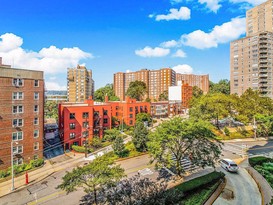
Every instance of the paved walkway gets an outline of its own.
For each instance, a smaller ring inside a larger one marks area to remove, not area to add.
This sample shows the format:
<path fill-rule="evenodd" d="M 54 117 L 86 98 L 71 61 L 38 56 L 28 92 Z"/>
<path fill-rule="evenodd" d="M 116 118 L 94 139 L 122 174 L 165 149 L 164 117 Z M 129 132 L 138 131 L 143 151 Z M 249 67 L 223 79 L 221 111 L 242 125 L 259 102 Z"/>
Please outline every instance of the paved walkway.
<path fill-rule="evenodd" d="M 75 156 L 73 152 L 66 154 L 66 158 L 65 155 L 63 155 L 51 160 L 46 160 L 44 166 L 33 171 L 28 172 L 29 182 L 29 184 L 33 184 L 41 180 L 54 173 L 67 168 L 77 164 L 81 161 L 83 160 L 83 154 L 75 154 Z M 8 194 L 11 193 L 11 179 L 8 180 L 1 183 L 0 184 L 0 197 Z M 23 173 L 23 175 L 16 177 L 15 177 L 14 181 L 15 187 L 15 191 L 16 191 L 27 186 L 26 184 L 25 186 L 25 176 Z"/>

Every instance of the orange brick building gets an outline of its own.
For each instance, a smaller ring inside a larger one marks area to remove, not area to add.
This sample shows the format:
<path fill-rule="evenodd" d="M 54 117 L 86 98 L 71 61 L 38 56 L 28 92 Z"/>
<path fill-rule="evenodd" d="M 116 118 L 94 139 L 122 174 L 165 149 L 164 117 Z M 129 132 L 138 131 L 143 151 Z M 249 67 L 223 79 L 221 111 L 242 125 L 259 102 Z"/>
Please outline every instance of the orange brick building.
<path fill-rule="evenodd" d="M 66 102 L 59 104 L 59 127 L 61 135 L 62 141 L 63 139 L 65 149 L 71 149 L 72 144 L 82 146 L 85 142 L 85 135 L 90 141 L 95 136 L 102 138 L 104 133 L 104 130 L 111 129 L 112 125 L 112 117 L 116 117 L 121 124 L 122 120 L 126 125 L 130 126 L 134 126 L 137 113 L 143 112 L 150 113 L 150 103 L 146 102 L 138 102 L 134 99 L 126 98 L 126 101 L 121 101 L 109 102 L 107 95 L 104 102 L 94 102 L 91 97 L 83 103 L 68 103 Z"/>

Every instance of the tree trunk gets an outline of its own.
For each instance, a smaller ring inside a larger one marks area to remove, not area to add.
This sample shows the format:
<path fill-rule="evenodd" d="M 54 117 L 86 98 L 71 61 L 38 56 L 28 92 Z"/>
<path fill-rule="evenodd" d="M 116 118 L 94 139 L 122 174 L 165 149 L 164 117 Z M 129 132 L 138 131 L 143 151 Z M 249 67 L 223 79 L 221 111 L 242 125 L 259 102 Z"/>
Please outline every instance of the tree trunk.
<path fill-rule="evenodd" d="M 94 199 L 96 205 L 98 205 L 97 196 L 97 192 L 95 191 L 97 191 L 95 187 L 93 187 Z"/>

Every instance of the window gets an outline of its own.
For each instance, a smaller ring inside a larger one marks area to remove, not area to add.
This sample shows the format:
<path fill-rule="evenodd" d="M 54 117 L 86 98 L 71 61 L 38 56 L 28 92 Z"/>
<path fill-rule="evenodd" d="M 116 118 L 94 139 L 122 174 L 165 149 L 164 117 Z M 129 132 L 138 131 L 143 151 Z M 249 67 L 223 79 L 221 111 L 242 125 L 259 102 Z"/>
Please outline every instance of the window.
<path fill-rule="evenodd" d="M 38 118 L 34 118 L 34 125 L 38 125 L 39 123 L 39 119 Z"/>
<path fill-rule="evenodd" d="M 84 131 L 83 133 L 83 137 L 85 137 L 85 138 L 89 136 L 89 131 Z"/>
<path fill-rule="evenodd" d="M 22 87 L 23 85 L 23 79 L 13 79 L 13 85 L 17 87 Z"/>
<path fill-rule="evenodd" d="M 34 100 L 38 100 L 39 98 L 39 93 L 38 92 L 34 92 Z"/>
<path fill-rule="evenodd" d="M 23 146 L 21 145 L 17 146 L 14 146 L 13 149 L 13 154 L 19 154 L 23 153 Z"/>
<path fill-rule="evenodd" d="M 106 118 L 104 118 L 103 121 L 103 123 L 106 123 L 104 124 L 108 123 L 108 119 Z"/>
<path fill-rule="evenodd" d="M 130 107 L 130 112 L 134 111 L 133 110 L 133 107 Z"/>
<path fill-rule="evenodd" d="M 75 129 L 75 123 L 70 123 L 69 125 L 70 129 Z"/>
<path fill-rule="evenodd" d="M 38 110 L 38 105 L 34 105 L 34 112 L 38 112 L 39 108 Z"/>
<path fill-rule="evenodd" d="M 22 127 L 23 125 L 23 119 L 13 119 L 13 127 Z"/>
<path fill-rule="evenodd" d="M 18 106 L 13 106 L 13 114 L 19 113 L 23 113 L 23 106 L 21 105 L 16 105 Z"/>
<path fill-rule="evenodd" d="M 87 112 L 83 112 L 82 117 L 82 118 L 86 119 L 84 118 L 89 118 L 89 113 Z"/>
<path fill-rule="evenodd" d="M 129 117 L 132 118 L 133 118 L 133 114 L 130 114 Z"/>
<path fill-rule="evenodd" d="M 70 119 L 75 119 L 75 113 L 70 113 Z"/>
<path fill-rule="evenodd" d="M 23 92 L 13 92 L 12 99 L 15 100 L 22 100 L 23 98 Z"/>
<path fill-rule="evenodd" d="M 34 155 L 33 158 L 35 160 L 39 159 L 38 158 L 38 155 Z"/>
<path fill-rule="evenodd" d="M 16 141 L 24 139 L 23 138 L 23 132 L 14 132 L 13 134 L 12 132 L 12 137 L 13 141 Z"/>
<path fill-rule="evenodd" d="M 70 139 L 75 139 L 75 133 L 70 133 L 69 135 Z"/>
<path fill-rule="evenodd" d="M 133 121 L 131 119 L 129 123 L 131 126 L 133 123 Z"/>
<path fill-rule="evenodd" d="M 39 136 L 39 130 L 34 130 L 34 138 L 38 138 Z"/>
<path fill-rule="evenodd" d="M 89 122 L 83 122 L 83 126 L 84 128 L 88 128 L 89 126 Z"/>
<path fill-rule="evenodd" d="M 109 114 L 108 113 L 108 110 L 104 110 L 103 113 L 105 115 Z"/>
<path fill-rule="evenodd" d="M 34 80 L 34 87 L 39 87 L 39 80 Z"/>
<path fill-rule="evenodd" d="M 18 159 L 14 159 L 13 164 L 15 165 L 19 165 L 23 164 L 23 158 L 16 158 Z"/>
<path fill-rule="evenodd" d="M 34 150 L 39 150 L 39 142 L 34 142 Z"/>

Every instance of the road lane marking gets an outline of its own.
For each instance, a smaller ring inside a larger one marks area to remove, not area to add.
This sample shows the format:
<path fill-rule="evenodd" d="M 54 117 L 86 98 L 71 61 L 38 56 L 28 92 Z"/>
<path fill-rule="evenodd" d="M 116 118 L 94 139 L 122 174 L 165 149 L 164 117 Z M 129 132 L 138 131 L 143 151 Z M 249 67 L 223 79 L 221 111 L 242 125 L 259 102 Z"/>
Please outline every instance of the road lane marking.
<path fill-rule="evenodd" d="M 43 197 L 28 203 L 26 204 L 29 205 L 34 205 L 38 204 L 42 202 L 45 202 L 54 198 L 56 197 L 54 196 L 58 196 L 67 192 L 65 191 L 61 190 L 63 191 L 59 191 L 49 195 Z"/>

